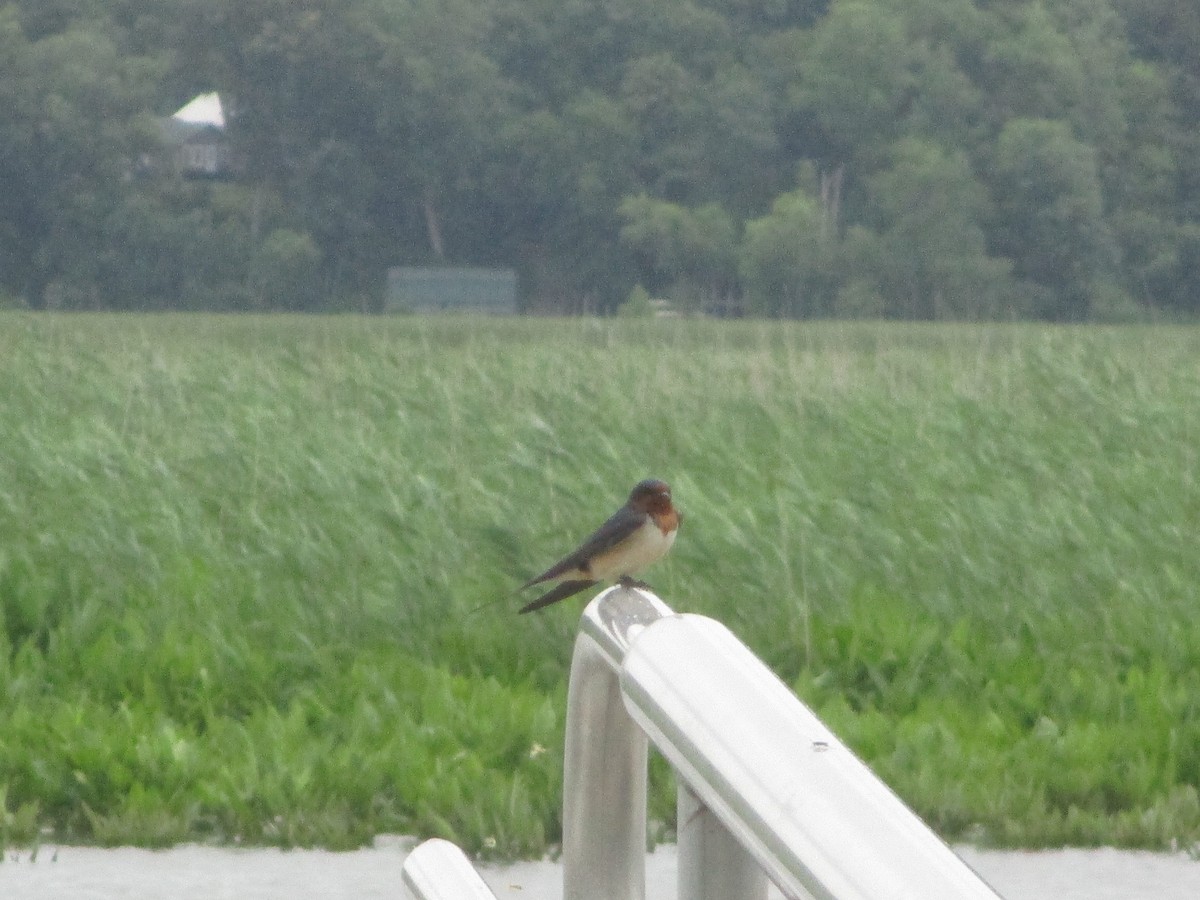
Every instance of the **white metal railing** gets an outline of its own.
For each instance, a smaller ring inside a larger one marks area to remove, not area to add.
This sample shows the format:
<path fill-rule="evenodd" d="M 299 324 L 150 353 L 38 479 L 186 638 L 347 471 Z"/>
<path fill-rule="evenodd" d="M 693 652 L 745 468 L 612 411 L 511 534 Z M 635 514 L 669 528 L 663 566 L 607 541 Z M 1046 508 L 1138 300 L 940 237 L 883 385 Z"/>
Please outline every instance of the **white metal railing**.
<path fill-rule="evenodd" d="M 651 592 L 615 586 L 596 597 L 585 610 L 575 647 L 569 687 L 564 774 L 563 844 L 564 900 L 644 900 L 647 752 L 651 741 L 676 770 L 678 782 L 678 900 L 766 900 L 769 878 L 788 898 L 824 900 L 995 900 L 999 896 L 970 869 L 723 625 L 704 616 L 677 615 Z M 425 842 L 405 863 L 405 885 L 416 900 L 490 899 L 465 875 L 466 857 L 450 855 L 441 842 Z"/>

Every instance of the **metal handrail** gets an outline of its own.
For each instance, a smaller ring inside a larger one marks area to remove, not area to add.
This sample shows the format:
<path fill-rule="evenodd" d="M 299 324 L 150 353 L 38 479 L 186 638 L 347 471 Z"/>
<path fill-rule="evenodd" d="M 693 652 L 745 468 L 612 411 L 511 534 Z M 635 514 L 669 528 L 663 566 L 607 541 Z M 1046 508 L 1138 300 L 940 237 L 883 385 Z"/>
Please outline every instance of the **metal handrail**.
<path fill-rule="evenodd" d="M 648 746 L 651 741 L 676 770 L 679 786 L 677 839 L 679 900 L 766 900 L 768 878 L 789 898 L 825 900 L 998 900 L 996 893 L 881 782 L 755 655 L 718 621 L 695 615 L 678 615 L 650 592 L 618 586 L 599 594 L 584 611 L 572 663 L 566 726 L 563 823 L 564 900 L 645 900 L 646 781 Z M 443 894 L 413 894 L 419 900 L 451 897 Z"/>

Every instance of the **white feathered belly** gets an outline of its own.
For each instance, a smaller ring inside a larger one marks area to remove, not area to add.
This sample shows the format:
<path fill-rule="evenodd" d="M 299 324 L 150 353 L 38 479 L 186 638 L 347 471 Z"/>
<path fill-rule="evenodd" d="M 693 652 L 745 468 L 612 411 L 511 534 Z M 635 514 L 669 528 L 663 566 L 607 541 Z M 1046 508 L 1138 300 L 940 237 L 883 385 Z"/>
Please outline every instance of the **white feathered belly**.
<path fill-rule="evenodd" d="M 625 541 L 615 548 L 592 559 L 589 566 L 591 577 L 601 581 L 614 581 L 623 576 L 634 576 L 664 556 L 672 545 L 676 534 L 675 529 L 665 535 L 653 521 L 648 519 Z"/>

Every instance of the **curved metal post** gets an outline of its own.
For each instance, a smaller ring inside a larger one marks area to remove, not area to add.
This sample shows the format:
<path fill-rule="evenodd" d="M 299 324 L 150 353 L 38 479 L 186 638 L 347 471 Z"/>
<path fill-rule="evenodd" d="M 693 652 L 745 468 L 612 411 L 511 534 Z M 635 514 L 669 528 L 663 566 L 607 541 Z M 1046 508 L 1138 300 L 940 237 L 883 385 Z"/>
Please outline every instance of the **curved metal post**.
<path fill-rule="evenodd" d="M 677 799 L 678 900 L 768 900 L 768 880 L 760 865 L 704 804 L 683 778 L 677 774 Z"/>
<path fill-rule="evenodd" d="M 647 736 L 629 717 L 622 700 L 617 670 L 634 634 L 671 611 L 650 593 L 616 586 L 601 594 L 586 607 L 574 651 L 568 693 L 564 769 L 563 832 L 564 900 L 644 900 L 646 834 Z"/>

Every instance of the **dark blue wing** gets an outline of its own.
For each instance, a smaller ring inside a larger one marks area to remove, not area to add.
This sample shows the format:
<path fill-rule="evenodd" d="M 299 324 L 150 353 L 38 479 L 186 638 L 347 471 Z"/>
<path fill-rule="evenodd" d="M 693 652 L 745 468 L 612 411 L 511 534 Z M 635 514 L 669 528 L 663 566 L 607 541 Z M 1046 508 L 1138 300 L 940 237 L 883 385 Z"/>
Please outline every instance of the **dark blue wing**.
<path fill-rule="evenodd" d="M 621 508 L 594 532 L 586 538 L 578 549 L 558 562 L 543 573 L 522 585 L 522 590 L 535 584 L 556 578 L 565 573 L 577 569 L 587 572 L 587 562 L 625 540 L 646 522 L 647 514 L 626 505 Z"/>

